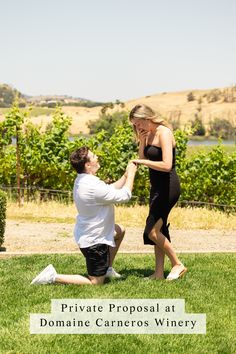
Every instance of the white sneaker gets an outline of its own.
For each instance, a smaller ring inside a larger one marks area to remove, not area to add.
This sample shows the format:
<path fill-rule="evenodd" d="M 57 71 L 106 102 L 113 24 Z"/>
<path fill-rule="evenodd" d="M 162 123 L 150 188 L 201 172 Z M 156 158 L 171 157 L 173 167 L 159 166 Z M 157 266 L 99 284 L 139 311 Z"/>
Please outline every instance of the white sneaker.
<path fill-rule="evenodd" d="M 120 278 L 122 277 L 121 274 L 117 273 L 114 269 L 115 268 L 109 267 L 105 276 L 107 278 Z"/>
<path fill-rule="evenodd" d="M 50 264 L 38 275 L 32 280 L 31 284 L 49 284 L 54 282 L 57 274 L 55 269 L 52 264 Z"/>

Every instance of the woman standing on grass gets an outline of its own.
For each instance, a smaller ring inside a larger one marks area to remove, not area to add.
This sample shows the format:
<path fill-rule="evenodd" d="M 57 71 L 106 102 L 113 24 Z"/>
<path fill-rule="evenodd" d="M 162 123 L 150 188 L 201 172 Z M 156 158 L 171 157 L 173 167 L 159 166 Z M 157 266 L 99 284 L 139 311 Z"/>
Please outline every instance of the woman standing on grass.
<path fill-rule="evenodd" d="M 169 125 L 156 113 L 149 107 L 145 105 L 137 105 L 130 111 L 130 119 L 139 142 L 139 159 L 133 160 L 136 164 L 140 164 L 149 168 L 149 175 L 151 187 L 150 194 L 149 214 L 147 218 L 144 233 L 144 244 L 154 245 L 155 253 L 155 272 L 149 277 L 152 279 L 164 279 L 164 260 L 165 254 L 169 257 L 172 267 L 171 271 L 167 278 L 169 280 L 179 279 L 187 270 L 178 258 L 170 242 L 170 237 L 167 222 L 168 216 L 172 208 L 176 203 L 180 195 L 180 186 L 179 179 L 175 170 L 175 152 L 176 144 L 173 133 Z"/>

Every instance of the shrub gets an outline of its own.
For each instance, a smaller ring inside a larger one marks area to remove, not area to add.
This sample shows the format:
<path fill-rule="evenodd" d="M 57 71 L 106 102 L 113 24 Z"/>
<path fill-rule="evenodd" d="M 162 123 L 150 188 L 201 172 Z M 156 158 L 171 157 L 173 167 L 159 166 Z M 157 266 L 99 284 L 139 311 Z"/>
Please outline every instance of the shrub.
<path fill-rule="evenodd" d="M 176 156 L 176 166 L 178 171 L 184 170 L 185 168 L 185 164 L 187 148 L 188 138 L 188 132 L 181 130 L 176 130 L 174 133 L 175 138 L 177 147 Z"/>
<path fill-rule="evenodd" d="M 190 102 L 195 100 L 195 96 L 194 96 L 193 92 L 189 92 L 187 96 L 187 101 Z"/>
<path fill-rule="evenodd" d="M 235 102 L 236 100 L 236 86 L 234 85 L 233 87 L 225 89 L 223 92 L 223 101 L 229 103 Z"/>
<path fill-rule="evenodd" d="M 208 103 L 211 103 L 216 102 L 221 99 L 221 95 L 222 95 L 220 90 L 216 89 L 213 90 L 212 90 L 207 94 L 206 98 Z"/>
<path fill-rule="evenodd" d="M 100 132 L 100 131 L 104 129 L 109 134 L 109 138 L 114 133 L 116 126 L 124 124 L 128 121 L 128 113 L 125 111 L 117 111 L 111 114 L 105 113 L 101 113 L 98 120 L 93 121 L 89 121 L 87 125 L 90 130 L 90 134 L 96 134 Z"/>
<path fill-rule="evenodd" d="M 201 118 L 196 114 L 195 116 L 195 120 L 191 122 L 191 127 L 193 130 L 193 134 L 199 136 L 205 136 L 206 132 L 206 130 L 204 126 Z"/>
<path fill-rule="evenodd" d="M 179 172 L 182 192 L 181 197 L 182 200 L 192 200 L 213 203 L 232 205 L 236 205 L 236 179 L 235 162 L 236 154 L 228 155 L 224 150 L 222 145 L 218 145 L 212 149 L 210 153 L 205 153 L 203 152 L 194 157 L 189 158 L 185 160 L 185 164 Z"/>
<path fill-rule="evenodd" d="M 234 136 L 234 129 L 232 125 L 228 120 L 219 118 L 215 118 L 214 120 L 210 122 L 210 127 L 209 131 L 210 135 L 214 136 L 218 138 L 227 139 Z"/>
<path fill-rule="evenodd" d="M 3 243 L 4 239 L 5 226 L 6 212 L 6 194 L 2 191 L 0 189 L 0 248 Z"/>

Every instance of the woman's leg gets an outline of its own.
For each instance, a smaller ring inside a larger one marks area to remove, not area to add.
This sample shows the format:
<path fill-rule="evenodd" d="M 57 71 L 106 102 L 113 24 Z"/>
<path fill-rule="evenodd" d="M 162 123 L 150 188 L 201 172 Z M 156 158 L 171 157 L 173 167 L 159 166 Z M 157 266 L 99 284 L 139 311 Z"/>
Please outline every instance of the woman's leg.
<path fill-rule="evenodd" d="M 162 249 L 155 245 L 154 247 L 155 259 L 155 272 L 149 277 L 152 279 L 164 279 L 164 263 L 165 253 Z"/>
<path fill-rule="evenodd" d="M 164 259 L 163 254 L 163 253 L 167 255 L 170 260 L 172 267 L 171 273 L 172 271 L 181 272 L 182 268 L 185 269 L 181 262 L 177 256 L 172 245 L 166 237 L 160 231 L 163 224 L 163 223 L 162 219 L 159 219 L 152 230 L 151 231 L 148 237 L 156 244 L 155 248 L 159 249 L 161 251 L 160 256 L 160 264 L 161 268 L 163 264 L 164 267 L 164 262 L 162 263 L 162 259 Z M 155 256 L 157 257 L 159 253 L 155 251 Z M 159 266 L 159 262 L 156 262 L 156 265 Z M 161 269 L 159 270 L 162 271 Z"/>

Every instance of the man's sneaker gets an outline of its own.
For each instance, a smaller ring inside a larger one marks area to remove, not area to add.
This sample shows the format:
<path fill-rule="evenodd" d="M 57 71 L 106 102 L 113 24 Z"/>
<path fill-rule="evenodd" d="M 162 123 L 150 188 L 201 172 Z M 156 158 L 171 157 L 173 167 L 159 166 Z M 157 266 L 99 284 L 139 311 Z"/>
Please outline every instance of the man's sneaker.
<path fill-rule="evenodd" d="M 122 276 L 113 269 L 115 268 L 109 267 L 105 276 L 107 278 L 121 278 Z"/>
<path fill-rule="evenodd" d="M 32 280 L 31 284 L 46 284 L 53 283 L 57 274 L 55 269 L 52 264 L 50 264 L 38 275 Z"/>

